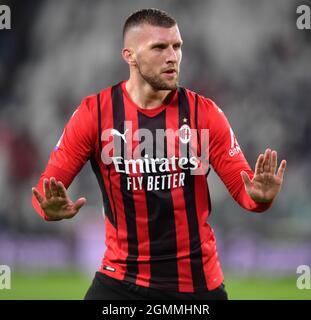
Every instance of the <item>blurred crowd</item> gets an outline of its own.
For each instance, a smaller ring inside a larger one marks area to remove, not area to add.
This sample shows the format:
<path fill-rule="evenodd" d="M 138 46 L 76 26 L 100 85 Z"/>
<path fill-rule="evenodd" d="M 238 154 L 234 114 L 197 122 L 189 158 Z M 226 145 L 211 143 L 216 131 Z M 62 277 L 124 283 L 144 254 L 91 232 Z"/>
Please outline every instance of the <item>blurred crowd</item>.
<path fill-rule="evenodd" d="M 214 100 L 224 111 L 251 166 L 254 167 L 257 156 L 268 146 L 277 150 L 280 158 L 287 158 L 288 164 L 283 190 L 270 212 L 263 216 L 245 214 L 233 202 L 215 174 L 210 175 L 210 185 L 213 207 L 211 222 L 225 244 L 242 231 L 253 236 L 262 235 L 266 240 L 285 239 L 293 241 L 311 241 L 311 205 L 310 190 L 311 176 L 309 172 L 311 161 L 311 30 L 297 30 L 296 23 L 298 1 L 288 0 L 265 1 L 185 0 L 155 1 L 150 0 L 120 1 L 45 0 L 41 1 L 6 1 L 12 12 L 12 30 L 0 31 L 0 234 L 18 235 L 23 234 L 58 233 L 65 238 L 75 232 L 76 224 L 72 227 L 66 222 L 66 228 L 44 223 L 31 208 L 31 188 L 36 182 L 48 159 L 50 153 L 58 140 L 67 121 L 84 96 L 91 94 L 127 78 L 128 70 L 121 58 L 122 38 L 121 33 L 124 20 L 132 11 L 145 7 L 155 7 L 166 10 L 177 19 L 184 42 L 181 75 L 181 84 Z M 95 179 L 87 166 L 78 177 L 71 190 L 73 197 L 82 195 L 87 197 L 89 207 L 97 207 L 101 216 L 101 200 Z M 86 206 L 83 214 L 91 218 Z"/>

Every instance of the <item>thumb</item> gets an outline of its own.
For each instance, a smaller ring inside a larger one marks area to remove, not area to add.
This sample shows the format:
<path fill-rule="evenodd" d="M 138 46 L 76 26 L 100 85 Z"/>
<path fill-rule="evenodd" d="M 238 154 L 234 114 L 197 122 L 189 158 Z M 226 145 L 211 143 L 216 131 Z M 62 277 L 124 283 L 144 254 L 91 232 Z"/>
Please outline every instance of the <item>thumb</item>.
<path fill-rule="evenodd" d="M 73 206 L 75 210 L 76 208 L 77 212 L 79 210 L 84 206 L 86 202 L 86 198 L 82 197 L 83 198 L 80 198 L 75 202 Z"/>
<path fill-rule="evenodd" d="M 252 183 L 249 176 L 245 171 L 241 171 L 240 173 L 243 181 L 246 188 L 246 189 L 251 188 L 252 184 Z"/>

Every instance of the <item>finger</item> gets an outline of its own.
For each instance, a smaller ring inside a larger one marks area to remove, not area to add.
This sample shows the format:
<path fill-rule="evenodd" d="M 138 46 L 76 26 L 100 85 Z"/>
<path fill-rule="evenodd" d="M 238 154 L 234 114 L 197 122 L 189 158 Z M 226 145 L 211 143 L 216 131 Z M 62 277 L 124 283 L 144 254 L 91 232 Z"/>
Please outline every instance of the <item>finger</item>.
<path fill-rule="evenodd" d="M 241 171 L 241 176 L 246 188 L 246 189 L 251 188 L 252 184 L 252 183 L 249 176 L 245 171 Z"/>
<path fill-rule="evenodd" d="M 58 189 L 56 181 L 57 180 L 53 177 L 50 178 L 50 182 L 51 192 L 53 197 L 57 197 L 59 196 Z"/>
<path fill-rule="evenodd" d="M 283 180 L 283 178 L 287 162 L 286 164 L 286 160 L 282 160 L 277 172 L 277 176 L 282 180 Z"/>
<path fill-rule="evenodd" d="M 67 198 L 67 191 L 65 187 L 61 181 L 60 180 L 57 184 L 59 196 L 63 198 Z"/>
<path fill-rule="evenodd" d="M 260 154 L 256 162 L 255 169 L 255 174 L 259 174 L 263 172 L 263 167 L 264 155 L 262 154 Z"/>
<path fill-rule="evenodd" d="M 270 171 L 272 175 L 274 175 L 276 171 L 277 163 L 277 153 L 276 151 L 272 151 L 271 156 L 271 162 Z"/>
<path fill-rule="evenodd" d="M 271 149 L 267 148 L 269 149 L 266 149 L 264 158 L 263 169 L 264 172 L 269 172 L 270 170 L 271 154 Z"/>
<path fill-rule="evenodd" d="M 84 206 L 86 202 L 86 199 L 84 198 L 79 198 L 74 204 L 73 206 L 76 211 L 77 209 L 77 211 L 81 209 L 83 205 Z"/>
<path fill-rule="evenodd" d="M 45 199 L 37 189 L 33 187 L 32 190 L 32 192 L 35 197 L 39 203 L 41 205 L 44 201 Z"/>
<path fill-rule="evenodd" d="M 47 200 L 49 200 L 51 197 L 52 196 L 49 184 L 49 180 L 48 179 L 44 179 L 43 184 L 44 193 Z"/>

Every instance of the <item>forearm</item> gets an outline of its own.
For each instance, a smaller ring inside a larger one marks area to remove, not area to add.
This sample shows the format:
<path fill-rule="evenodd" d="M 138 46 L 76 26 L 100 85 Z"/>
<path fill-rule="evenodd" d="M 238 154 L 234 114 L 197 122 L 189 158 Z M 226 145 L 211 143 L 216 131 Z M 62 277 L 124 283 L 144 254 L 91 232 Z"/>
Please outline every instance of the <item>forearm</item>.
<path fill-rule="evenodd" d="M 248 167 L 246 167 L 233 173 L 229 176 L 225 178 L 225 183 L 231 195 L 238 204 L 243 208 L 249 211 L 256 212 L 261 212 L 265 211 L 271 207 L 272 202 L 255 202 L 248 194 L 245 189 L 245 187 L 241 177 L 240 172 L 243 170 L 247 172 L 252 179 L 254 174 L 252 170 Z"/>

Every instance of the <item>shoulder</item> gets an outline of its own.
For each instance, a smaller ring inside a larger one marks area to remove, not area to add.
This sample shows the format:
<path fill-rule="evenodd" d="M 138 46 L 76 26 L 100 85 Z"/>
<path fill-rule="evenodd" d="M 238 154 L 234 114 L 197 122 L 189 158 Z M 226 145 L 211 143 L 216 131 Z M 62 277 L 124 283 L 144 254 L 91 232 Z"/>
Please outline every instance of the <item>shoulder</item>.
<path fill-rule="evenodd" d="M 104 100 L 110 96 L 112 86 L 105 88 L 98 92 L 99 93 L 94 93 L 84 97 L 81 101 L 80 105 L 78 107 L 79 110 L 93 114 L 97 113 L 97 108 L 100 103 Z"/>
<path fill-rule="evenodd" d="M 197 103 L 199 110 L 199 112 L 216 113 L 223 113 L 223 111 L 219 107 L 215 101 L 210 98 L 206 97 L 191 90 L 187 88 L 185 88 L 189 100 L 194 102 L 194 104 L 197 98 Z"/>
<path fill-rule="evenodd" d="M 78 108 L 79 110 L 87 112 L 92 112 L 96 108 L 97 102 L 97 94 L 91 94 L 87 96 L 86 96 L 82 99 L 80 104 Z"/>
<path fill-rule="evenodd" d="M 190 104 L 195 105 L 197 99 L 197 119 L 199 128 L 208 129 L 210 130 L 210 135 L 213 136 L 217 135 L 218 133 L 222 133 L 226 132 L 230 125 L 227 118 L 222 110 L 215 101 L 191 90 L 186 89 L 188 97 Z"/>

